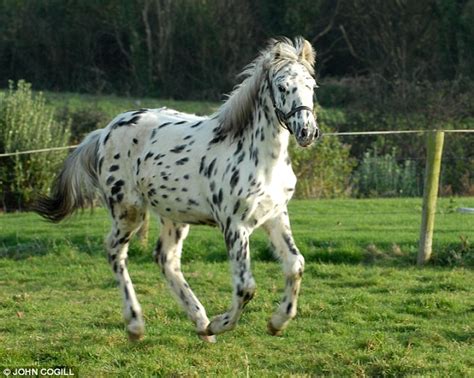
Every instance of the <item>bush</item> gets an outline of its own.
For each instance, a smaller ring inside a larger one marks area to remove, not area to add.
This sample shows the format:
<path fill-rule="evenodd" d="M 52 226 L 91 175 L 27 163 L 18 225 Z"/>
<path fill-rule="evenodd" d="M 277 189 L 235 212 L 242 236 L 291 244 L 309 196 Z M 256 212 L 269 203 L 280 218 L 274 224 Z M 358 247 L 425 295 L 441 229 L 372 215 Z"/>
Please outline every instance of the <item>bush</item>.
<path fill-rule="evenodd" d="M 0 94 L 0 151 L 11 152 L 62 146 L 67 145 L 70 135 L 69 124 L 63 125 L 54 120 L 54 112 L 46 106 L 44 97 L 41 92 L 33 97 L 30 84 L 20 80 L 15 87 L 14 83 L 10 81 L 9 90 L 5 93 Z M 59 164 L 67 156 L 67 151 L 53 151 L 43 153 L 27 154 L 1 158 L 0 175 L 0 199 L 4 210 L 23 209 L 29 205 L 35 192 L 45 192 L 49 189 L 52 179 L 55 175 Z"/>
<path fill-rule="evenodd" d="M 474 134 L 446 133 L 445 137 L 442 162 L 440 182 L 441 195 L 460 195 L 474 196 Z M 458 123 L 451 128 L 469 128 L 469 120 L 463 126 Z M 470 119 L 470 128 L 474 128 L 474 119 Z"/>
<path fill-rule="evenodd" d="M 414 82 L 400 81 L 386 82 L 375 77 L 366 77 L 362 78 L 334 80 L 326 79 L 318 93 L 318 100 L 325 106 L 344 106 L 345 113 L 331 126 L 341 132 L 347 132 L 377 130 L 395 130 L 472 129 L 474 125 L 474 82 L 466 78 L 459 78 L 453 81 L 429 82 Z M 471 195 L 474 191 L 474 138 L 472 134 L 462 134 L 446 133 L 440 182 L 442 195 Z M 411 165 L 415 164 L 417 173 L 424 172 L 426 153 L 426 138 L 421 133 L 408 137 L 404 134 L 355 137 L 340 137 L 342 141 L 351 144 L 351 155 L 359 162 L 363 160 L 367 151 L 377 146 L 377 155 L 383 156 L 390 154 L 398 161 L 412 159 Z"/>
<path fill-rule="evenodd" d="M 317 91 L 317 101 L 321 106 L 328 107 L 346 107 L 351 105 L 356 99 L 355 94 L 356 80 L 341 78 L 343 79 L 328 78 L 318 82 L 319 88 Z"/>
<path fill-rule="evenodd" d="M 81 142 L 87 134 L 99 128 L 105 127 L 110 120 L 110 117 L 102 110 L 95 106 L 86 106 L 76 109 L 65 106 L 59 110 L 56 119 L 61 123 L 71 123 L 71 143 L 77 144 Z"/>
<path fill-rule="evenodd" d="M 354 164 L 354 160 L 349 157 L 350 146 L 342 143 L 339 138 L 331 136 L 323 136 L 321 140 L 317 142 L 312 146 L 307 148 L 299 148 L 292 138 L 290 144 L 290 152 L 293 168 L 298 180 L 295 195 L 300 198 L 331 198 L 348 196 L 351 190 L 350 185 L 350 177 Z M 329 125 L 343 115 L 339 112 L 325 111 L 319 111 L 320 116 L 319 125 L 323 133 L 332 131 Z"/>
<path fill-rule="evenodd" d="M 411 160 L 405 160 L 401 163 L 397 163 L 395 147 L 392 152 L 384 155 L 379 155 L 377 149 L 375 148 L 365 153 L 362 160 L 353 177 L 356 195 L 364 197 L 371 197 L 380 196 L 384 197 L 405 196 L 418 196 L 422 194 L 422 187 L 415 163 Z"/>

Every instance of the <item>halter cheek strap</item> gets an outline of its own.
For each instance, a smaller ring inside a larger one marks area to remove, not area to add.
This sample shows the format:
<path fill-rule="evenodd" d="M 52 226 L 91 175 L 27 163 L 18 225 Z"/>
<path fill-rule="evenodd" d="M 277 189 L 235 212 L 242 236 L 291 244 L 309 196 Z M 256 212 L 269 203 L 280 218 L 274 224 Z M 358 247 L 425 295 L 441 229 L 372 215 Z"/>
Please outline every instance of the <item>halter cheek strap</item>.
<path fill-rule="evenodd" d="M 294 133 L 288 125 L 288 119 L 296 113 L 303 110 L 307 110 L 313 113 L 313 109 L 307 106 L 301 105 L 291 109 L 288 113 L 284 113 L 282 110 L 277 107 L 272 85 L 269 72 L 267 72 L 267 83 L 270 95 L 271 101 L 278 119 L 281 125 L 290 132 L 290 135 Z"/>

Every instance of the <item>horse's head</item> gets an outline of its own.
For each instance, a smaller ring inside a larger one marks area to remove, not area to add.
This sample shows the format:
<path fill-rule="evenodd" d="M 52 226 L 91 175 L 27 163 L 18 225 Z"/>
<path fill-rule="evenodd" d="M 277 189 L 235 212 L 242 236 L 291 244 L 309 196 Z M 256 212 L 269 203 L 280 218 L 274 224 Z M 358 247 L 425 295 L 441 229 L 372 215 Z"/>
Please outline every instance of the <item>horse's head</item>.
<path fill-rule="evenodd" d="M 268 68 L 266 78 L 269 89 L 269 94 L 277 117 L 281 125 L 288 129 L 290 133 L 294 134 L 299 145 L 303 147 L 309 146 L 314 140 L 319 138 L 320 134 L 313 108 L 314 91 L 317 86 L 313 77 L 314 69 L 315 53 L 310 43 L 302 38 L 298 38 L 291 44 L 286 40 L 276 41 L 271 51 L 271 59 Z"/>

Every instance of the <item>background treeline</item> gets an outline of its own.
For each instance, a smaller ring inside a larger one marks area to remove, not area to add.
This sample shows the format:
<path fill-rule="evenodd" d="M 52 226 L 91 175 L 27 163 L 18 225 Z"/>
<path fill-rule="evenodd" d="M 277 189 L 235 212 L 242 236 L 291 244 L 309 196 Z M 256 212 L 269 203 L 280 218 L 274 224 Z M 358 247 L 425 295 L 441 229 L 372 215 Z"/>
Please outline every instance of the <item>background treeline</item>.
<path fill-rule="evenodd" d="M 269 37 L 280 35 L 303 35 L 315 45 L 318 51 L 318 70 L 321 77 L 373 76 L 389 82 L 406 82 L 453 80 L 462 77 L 472 79 L 474 74 L 474 1 L 468 0 L 160 0 L 1 0 L 0 5 L 0 86 L 7 87 L 9 79 L 15 80 L 24 79 L 35 84 L 36 88 L 65 91 L 105 92 L 191 99 L 217 99 L 232 87 L 236 73 L 253 58 Z"/>
<path fill-rule="evenodd" d="M 0 95 L 0 152 L 62 145 L 77 142 L 88 132 L 104 125 L 117 113 L 134 107 L 167 105 L 184 111 L 208 114 L 217 108 L 218 103 L 201 102 L 221 100 L 236 83 L 236 74 L 254 58 L 269 37 L 304 35 L 317 49 L 318 119 L 324 131 L 451 129 L 474 129 L 474 0 L 110 0 L 0 0 L 0 87 L 5 89 Z M 382 196 L 418 196 L 422 194 L 425 154 L 424 137 L 389 136 L 325 138 L 311 149 L 291 148 L 294 169 L 299 179 L 297 195 L 301 197 Z M 35 191 L 46 188 L 64 154 L 54 153 L 40 156 L 27 155 L 0 160 L 0 201 L 4 210 L 27 207 Z M 474 195 L 474 136 L 450 133 L 446 138 L 441 177 L 441 194 L 446 195 Z M 105 94 L 124 96 L 130 99 L 111 104 Z M 46 90 L 45 97 L 35 98 L 28 83 L 32 83 L 34 90 Z M 200 102 L 170 102 L 162 99 L 195 100 Z M 45 137 L 37 138 L 39 130 Z M 53 101 L 61 97 L 68 101 Z"/>

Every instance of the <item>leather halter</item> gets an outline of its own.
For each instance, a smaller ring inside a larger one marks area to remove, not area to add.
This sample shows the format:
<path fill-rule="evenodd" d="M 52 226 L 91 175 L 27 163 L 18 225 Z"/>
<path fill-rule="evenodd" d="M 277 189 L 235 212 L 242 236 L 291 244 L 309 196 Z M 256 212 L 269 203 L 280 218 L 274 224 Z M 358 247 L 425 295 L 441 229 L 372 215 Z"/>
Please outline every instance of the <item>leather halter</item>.
<path fill-rule="evenodd" d="M 271 73 L 267 72 L 267 82 L 269 89 L 271 101 L 275 111 L 277 118 L 280 123 L 280 125 L 286 129 L 292 134 L 294 133 L 288 125 L 288 119 L 296 113 L 303 110 L 307 110 L 313 113 L 313 109 L 307 106 L 301 105 L 294 108 L 289 111 L 290 112 L 285 113 L 277 107 L 275 98 L 274 96 L 272 84 L 270 78 L 270 74 Z"/>

